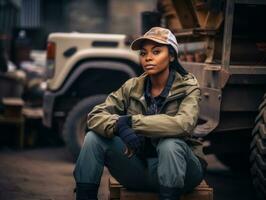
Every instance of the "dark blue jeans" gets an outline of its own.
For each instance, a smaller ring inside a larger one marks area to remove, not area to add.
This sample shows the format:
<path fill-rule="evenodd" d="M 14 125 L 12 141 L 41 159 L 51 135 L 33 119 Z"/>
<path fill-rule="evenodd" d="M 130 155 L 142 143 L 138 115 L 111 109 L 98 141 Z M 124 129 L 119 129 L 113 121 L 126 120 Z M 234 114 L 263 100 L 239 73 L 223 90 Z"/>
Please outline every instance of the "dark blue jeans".
<path fill-rule="evenodd" d="M 156 147 L 158 157 L 154 158 L 148 158 L 144 160 L 135 155 L 130 158 L 126 157 L 123 153 L 125 149 L 125 145 L 119 137 L 105 138 L 91 131 L 86 135 L 82 149 L 78 158 L 74 172 L 75 181 L 78 183 L 92 183 L 99 184 L 102 176 L 104 165 L 108 168 L 110 173 L 114 177 L 125 187 L 130 189 L 145 190 L 158 190 L 160 185 L 173 188 L 181 188 L 185 193 L 191 190 L 201 182 L 203 178 L 203 172 L 201 164 L 197 157 L 193 153 L 189 146 L 182 140 L 177 138 L 161 138 Z"/>

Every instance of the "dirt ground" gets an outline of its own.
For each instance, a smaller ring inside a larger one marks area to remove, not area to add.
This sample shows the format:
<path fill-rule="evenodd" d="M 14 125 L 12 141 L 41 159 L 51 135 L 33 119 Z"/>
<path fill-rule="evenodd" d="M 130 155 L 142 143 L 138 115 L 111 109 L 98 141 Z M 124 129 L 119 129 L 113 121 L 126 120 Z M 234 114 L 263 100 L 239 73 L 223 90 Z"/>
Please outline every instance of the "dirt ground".
<path fill-rule="evenodd" d="M 58 148 L 46 148 L 20 151 L 8 150 L 0 150 L 0 200 L 72 200 L 76 198 L 73 192 L 74 184 L 72 173 L 74 166 L 74 164 L 70 161 L 68 152 L 62 147 Z M 214 188 L 214 200 L 254 200 L 255 198 L 250 179 L 248 174 L 234 174 L 216 160 L 214 156 L 208 156 L 208 160 L 209 164 L 208 171 L 206 178 L 207 182 Z M 108 189 L 108 172 L 105 170 L 98 196 L 100 200 L 107 200 L 109 192 Z"/>
<path fill-rule="evenodd" d="M 62 149 L 44 149 L 40 150 L 31 150 L 19 152 L 7 151 L 0 153 L 0 158 L 1 162 L 0 167 L 0 199 L 7 200 L 13 200 L 11 199 L 22 200 L 31 199 L 52 200 L 56 199 L 60 200 L 73 198 L 73 190 L 74 182 L 72 178 L 73 163 L 68 162 Z"/>

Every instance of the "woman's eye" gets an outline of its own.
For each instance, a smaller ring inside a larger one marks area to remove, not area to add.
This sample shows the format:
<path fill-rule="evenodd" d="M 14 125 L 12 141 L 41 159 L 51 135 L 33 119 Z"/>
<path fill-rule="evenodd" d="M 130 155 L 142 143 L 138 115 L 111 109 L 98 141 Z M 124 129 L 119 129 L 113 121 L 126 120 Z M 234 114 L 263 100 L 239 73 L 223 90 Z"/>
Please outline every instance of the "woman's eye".
<path fill-rule="evenodd" d="M 158 50 L 154 50 L 153 53 L 155 55 L 157 55 L 161 52 Z"/>
<path fill-rule="evenodd" d="M 147 54 L 144 52 L 140 52 L 139 55 L 141 56 L 145 56 Z"/>

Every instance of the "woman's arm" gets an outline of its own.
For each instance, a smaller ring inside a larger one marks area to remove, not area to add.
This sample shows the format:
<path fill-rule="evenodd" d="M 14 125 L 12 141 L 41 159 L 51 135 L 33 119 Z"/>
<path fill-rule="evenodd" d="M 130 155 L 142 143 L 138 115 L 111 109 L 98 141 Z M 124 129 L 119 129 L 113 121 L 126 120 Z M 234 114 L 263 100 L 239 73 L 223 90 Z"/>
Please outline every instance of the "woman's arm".
<path fill-rule="evenodd" d="M 127 85 L 130 85 L 130 80 L 129 80 L 120 88 L 116 91 L 110 94 L 105 101 L 105 102 L 94 107 L 94 108 L 88 115 L 87 121 L 87 125 L 89 129 L 95 131 L 95 132 L 107 137 L 113 137 L 115 129 L 115 126 L 116 122 L 120 115 L 124 115 L 127 103 L 127 98 L 128 100 L 126 93 L 128 93 L 128 89 L 129 89 Z"/>
<path fill-rule="evenodd" d="M 132 127 L 136 132 L 144 135 L 148 137 L 159 137 L 163 136 L 167 137 L 185 137 L 191 134 L 192 130 L 195 128 L 197 121 L 199 113 L 199 108 L 200 92 L 199 87 L 185 97 L 181 103 L 178 111 L 175 116 L 170 116 L 165 114 L 161 114 L 145 116 L 140 114 L 132 116 Z"/>

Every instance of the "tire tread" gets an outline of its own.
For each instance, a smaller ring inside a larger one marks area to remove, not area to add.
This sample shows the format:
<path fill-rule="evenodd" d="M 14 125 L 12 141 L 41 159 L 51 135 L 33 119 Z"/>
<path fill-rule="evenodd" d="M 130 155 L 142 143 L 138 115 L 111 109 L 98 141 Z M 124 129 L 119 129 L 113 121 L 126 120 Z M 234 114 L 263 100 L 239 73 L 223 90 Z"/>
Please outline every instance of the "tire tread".
<path fill-rule="evenodd" d="M 266 92 L 263 98 L 263 99 L 263 100 L 259 107 L 259 113 L 256 118 L 255 121 L 255 125 L 252 131 L 252 138 L 253 136 L 250 146 L 250 158 L 251 168 L 250 170 L 253 181 L 253 184 L 257 193 L 259 199 L 266 199 Z"/>

